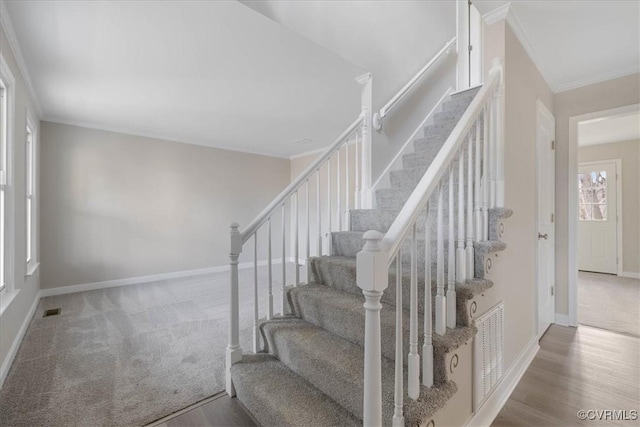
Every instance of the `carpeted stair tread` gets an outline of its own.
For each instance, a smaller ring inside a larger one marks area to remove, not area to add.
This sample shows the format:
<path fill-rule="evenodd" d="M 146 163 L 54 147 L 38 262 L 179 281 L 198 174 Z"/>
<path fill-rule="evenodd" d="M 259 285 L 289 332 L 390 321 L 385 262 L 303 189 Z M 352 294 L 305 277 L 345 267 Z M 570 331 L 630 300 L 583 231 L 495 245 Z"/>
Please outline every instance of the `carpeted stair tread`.
<path fill-rule="evenodd" d="M 294 315 L 304 319 L 309 322 L 330 332 L 361 346 L 364 346 L 364 322 L 363 297 L 358 295 L 336 290 L 324 285 L 313 283 L 292 288 L 288 293 L 288 297 L 294 310 Z M 446 353 L 454 350 L 474 336 L 475 332 L 475 327 L 458 327 L 454 329 L 448 329 L 444 336 L 433 334 L 434 351 L 442 356 Z M 381 335 L 382 355 L 391 360 L 395 360 L 395 307 L 385 303 L 381 312 Z M 405 358 L 409 348 L 409 310 L 403 309 L 403 334 Z M 419 345 L 423 344 L 423 333 L 422 326 L 423 316 L 422 311 L 419 315 L 420 330 Z M 443 361 L 435 361 L 436 366 L 444 367 Z M 343 325 L 350 325 L 346 329 Z M 465 294 L 460 298 L 466 298 Z M 445 377 L 444 372 L 441 378 Z"/>
<path fill-rule="evenodd" d="M 361 426 L 361 420 L 342 407 L 322 392 L 298 375 L 272 356 L 265 354 L 250 355 L 243 355 L 242 361 L 232 366 L 231 371 L 238 399 L 245 405 L 262 426 Z"/>
<path fill-rule="evenodd" d="M 266 322 L 260 326 L 268 343 L 269 351 L 290 369 L 302 377 L 355 416 L 363 413 L 364 361 L 364 352 L 362 347 L 330 333 L 301 319 L 293 319 L 286 321 Z M 404 416 L 409 425 L 416 425 L 425 421 L 426 417 L 442 407 L 457 389 L 454 383 L 446 382 L 440 387 L 429 388 L 421 387 L 421 399 L 413 403 L 405 393 Z M 394 362 L 382 356 L 382 404 L 383 420 L 391 420 L 393 413 L 394 389 Z M 407 374 L 405 369 L 405 384 Z"/>

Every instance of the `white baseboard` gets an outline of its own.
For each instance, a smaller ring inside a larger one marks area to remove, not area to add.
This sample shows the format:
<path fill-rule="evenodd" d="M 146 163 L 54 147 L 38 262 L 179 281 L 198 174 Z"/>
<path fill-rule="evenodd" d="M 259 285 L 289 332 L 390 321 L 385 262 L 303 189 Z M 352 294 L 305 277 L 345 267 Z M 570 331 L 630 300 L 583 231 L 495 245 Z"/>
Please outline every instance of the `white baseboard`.
<path fill-rule="evenodd" d="M 555 316 L 555 324 L 562 326 L 570 326 L 571 324 L 569 317 L 570 316 L 566 314 L 556 313 Z"/>
<path fill-rule="evenodd" d="M 29 324 L 33 317 L 41 297 L 41 293 L 39 291 L 27 314 L 6 356 L 0 367 L 0 388 L 1 388 L 6 378 L 17 353 L 19 347 L 23 339 Z"/>
<path fill-rule="evenodd" d="M 468 427 L 483 427 L 490 426 L 497 416 L 507 401 L 539 350 L 538 338 L 534 337 L 520 354 L 506 373 L 498 385 L 487 398 L 484 403 L 474 414 L 465 425 Z"/>
<path fill-rule="evenodd" d="M 624 272 L 624 271 L 619 275 L 622 277 L 638 279 L 640 279 L 640 273 L 632 272 Z"/>
<path fill-rule="evenodd" d="M 151 275 L 126 278 L 96 282 L 74 285 L 63 286 L 41 290 L 41 297 L 46 297 L 66 294 L 87 291 L 144 283 L 162 280 L 166 280 L 229 271 L 229 265 L 222 265 L 213 267 Z M 238 268 L 241 269 L 252 268 L 255 264 L 252 262 L 239 263 Z M 268 265 L 268 261 L 264 260 L 257 263 L 259 267 Z M 282 259 L 273 259 L 271 264 L 280 264 Z"/>

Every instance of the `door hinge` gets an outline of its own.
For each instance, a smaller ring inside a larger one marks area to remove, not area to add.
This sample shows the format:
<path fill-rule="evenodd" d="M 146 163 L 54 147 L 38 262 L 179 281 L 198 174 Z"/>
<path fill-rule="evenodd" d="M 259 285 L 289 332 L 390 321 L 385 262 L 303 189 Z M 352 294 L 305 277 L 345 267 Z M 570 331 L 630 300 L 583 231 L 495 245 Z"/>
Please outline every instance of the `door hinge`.
<path fill-rule="evenodd" d="M 551 286 L 550 290 L 551 294 L 551 296 L 554 296 L 554 286 Z"/>
<path fill-rule="evenodd" d="M 551 149 L 554 150 L 555 148 L 555 140 L 552 140 L 551 143 Z"/>
<path fill-rule="evenodd" d="M 468 51 L 471 52 L 472 52 L 473 48 L 473 46 L 471 45 L 468 46 Z"/>
<path fill-rule="evenodd" d="M 554 223 L 554 215 L 552 212 L 551 217 L 551 223 Z"/>

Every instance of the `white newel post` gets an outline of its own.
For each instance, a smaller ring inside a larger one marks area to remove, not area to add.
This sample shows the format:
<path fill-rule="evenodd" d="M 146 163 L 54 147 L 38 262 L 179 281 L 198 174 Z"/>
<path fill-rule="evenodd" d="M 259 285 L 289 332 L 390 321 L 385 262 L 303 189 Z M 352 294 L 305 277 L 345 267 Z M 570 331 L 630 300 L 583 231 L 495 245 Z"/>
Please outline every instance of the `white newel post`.
<path fill-rule="evenodd" d="M 496 203 L 496 207 L 505 207 L 505 182 L 504 159 L 504 106 L 504 62 L 502 58 L 495 58 L 492 62 L 492 68 L 500 74 L 499 84 L 494 94 L 495 110 L 495 115 L 496 159 Z"/>
<path fill-rule="evenodd" d="M 383 237 L 381 232 L 370 230 L 364 234 L 365 244 L 362 251 L 357 254 L 357 286 L 362 289 L 365 299 L 365 330 L 364 353 L 364 381 L 363 420 L 364 426 L 382 426 L 381 336 L 380 313 L 382 306 L 380 302 L 383 292 L 388 287 L 388 259 L 387 254 L 381 251 L 380 243 Z"/>
<path fill-rule="evenodd" d="M 229 396 L 235 396 L 235 390 L 231 378 L 231 366 L 242 360 L 242 350 L 239 344 L 239 308 L 238 259 L 242 249 L 242 238 L 238 230 L 239 225 L 233 222 L 230 227 L 230 307 L 229 338 L 228 345 L 226 349 L 226 391 Z"/>
<path fill-rule="evenodd" d="M 360 174 L 361 172 L 360 187 L 361 197 L 360 209 L 370 209 L 374 206 L 371 192 L 372 170 L 372 165 L 371 161 L 372 157 L 372 113 L 373 109 L 372 90 L 372 73 L 366 73 L 356 78 L 357 82 L 362 85 L 362 113 L 363 117 L 362 136 L 361 159 L 356 159 L 361 161 Z"/>

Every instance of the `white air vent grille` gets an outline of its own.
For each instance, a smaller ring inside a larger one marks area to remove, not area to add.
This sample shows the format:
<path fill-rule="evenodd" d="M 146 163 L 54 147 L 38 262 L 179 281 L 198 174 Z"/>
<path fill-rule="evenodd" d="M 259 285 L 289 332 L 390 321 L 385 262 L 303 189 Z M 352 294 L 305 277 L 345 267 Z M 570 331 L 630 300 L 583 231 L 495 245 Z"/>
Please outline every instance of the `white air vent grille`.
<path fill-rule="evenodd" d="M 474 388 L 473 392 L 474 412 L 478 410 L 484 402 L 486 398 L 493 390 L 503 375 L 503 362 L 504 344 L 503 340 L 504 332 L 504 304 L 501 302 L 486 313 L 476 319 L 476 324 L 478 331 L 474 341 L 474 362 L 473 366 L 474 374 Z"/>

